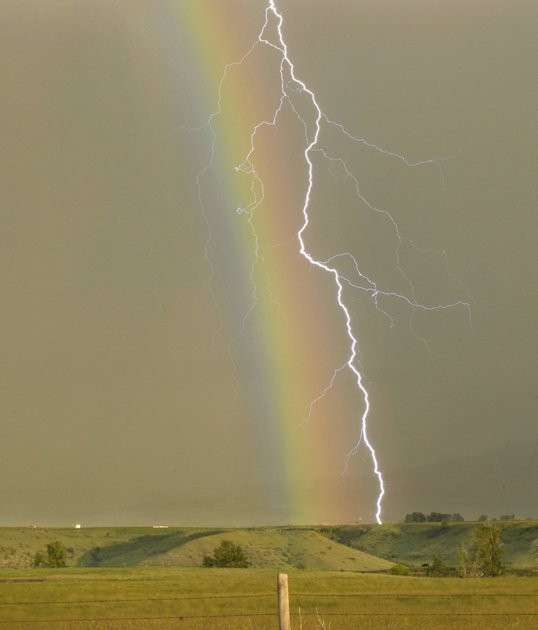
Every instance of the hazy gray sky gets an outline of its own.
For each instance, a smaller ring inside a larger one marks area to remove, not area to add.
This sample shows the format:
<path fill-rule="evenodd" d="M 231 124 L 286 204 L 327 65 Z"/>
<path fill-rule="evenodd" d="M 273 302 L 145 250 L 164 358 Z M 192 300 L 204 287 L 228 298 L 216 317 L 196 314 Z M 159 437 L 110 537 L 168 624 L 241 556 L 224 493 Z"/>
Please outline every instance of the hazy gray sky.
<path fill-rule="evenodd" d="M 2 78 L 0 281 L 2 285 L 0 395 L 0 523 L 142 523 L 209 524 L 373 520 L 377 487 L 367 450 L 362 446 L 342 477 L 345 454 L 358 440 L 362 402 L 349 375 L 339 374 L 334 390 L 308 414 L 309 406 L 347 356 L 344 320 L 335 303 L 334 281 L 299 257 L 296 238 L 305 191 L 304 130 L 288 106 L 274 128 L 262 130 L 252 161 L 264 179 L 266 198 L 254 218 L 264 259 L 254 270 L 260 299 L 249 316 L 254 245 L 247 218 L 235 211 L 248 203 L 249 182 L 232 170 L 247 154 L 253 125 L 271 115 L 279 97 L 279 56 L 268 48 L 256 52 L 223 83 L 213 169 L 204 171 L 211 153 L 211 133 L 185 129 L 202 126 L 217 108 L 220 71 L 247 52 L 263 23 L 265 2 L 238 0 L 67 1 L 39 0 L 0 3 L 0 63 Z M 423 304 L 471 303 L 471 321 L 465 308 L 415 312 L 402 300 L 379 297 L 377 311 L 366 292 L 346 286 L 344 294 L 361 351 L 360 364 L 370 395 L 369 433 L 385 477 L 384 519 L 394 520 L 415 509 L 535 516 L 538 475 L 536 291 L 538 89 L 536 81 L 538 6 L 529 1 L 289 0 L 280 2 L 284 32 L 298 76 L 313 90 L 323 111 L 354 135 L 414 162 L 453 156 L 430 166 L 408 167 L 400 160 L 345 138 L 333 125 L 322 132 L 319 145 L 327 155 L 342 158 L 374 210 L 358 200 L 342 163 L 316 154 L 308 247 L 320 261 L 345 251 L 353 254 L 368 277 Z M 312 104 L 297 97 L 296 112 L 313 128 Z M 340 259 L 339 272 L 358 281 L 349 259 Z"/>

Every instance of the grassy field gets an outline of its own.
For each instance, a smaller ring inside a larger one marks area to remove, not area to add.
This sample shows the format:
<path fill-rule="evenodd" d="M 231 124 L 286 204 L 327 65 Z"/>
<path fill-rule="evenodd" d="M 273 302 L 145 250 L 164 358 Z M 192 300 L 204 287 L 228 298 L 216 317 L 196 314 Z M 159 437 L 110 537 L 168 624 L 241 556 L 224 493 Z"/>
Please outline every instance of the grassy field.
<path fill-rule="evenodd" d="M 148 567 L 125 568 L 86 568 L 15 570 L 5 569 L 0 572 L 0 628 L 35 628 L 43 630 L 81 628 L 179 628 L 191 630 L 210 629 L 277 629 L 276 571 L 266 569 L 215 569 Z M 359 628 L 375 629 L 388 628 L 538 628 L 538 591 L 535 578 L 497 578 L 491 579 L 423 578 L 343 572 L 291 570 L 289 574 L 292 626 L 295 630 Z"/>

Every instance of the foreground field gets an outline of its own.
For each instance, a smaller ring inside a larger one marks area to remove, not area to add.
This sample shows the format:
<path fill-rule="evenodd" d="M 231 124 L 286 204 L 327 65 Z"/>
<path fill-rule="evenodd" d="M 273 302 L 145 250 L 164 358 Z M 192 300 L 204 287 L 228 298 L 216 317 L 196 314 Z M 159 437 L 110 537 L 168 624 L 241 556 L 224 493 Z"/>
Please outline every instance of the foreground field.
<path fill-rule="evenodd" d="M 177 628 L 192 630 L 277 629 L 276 573 L 271 570 L 138 567 L 119 569 L 78 569 L 4 570 L 0 572 L 0 628 L 33 628 L 47 630 L 118 628 Z M 538 593 L 536 578 L 504 578 L 473 580 L 450 578 L 420 578 L 324 571 L 289 571 L 292 628 L 304 630 L 322 628 L 337 630 L 347 628 L 386 629 L 407 628 L 465 628 L 538 628 Z"/>

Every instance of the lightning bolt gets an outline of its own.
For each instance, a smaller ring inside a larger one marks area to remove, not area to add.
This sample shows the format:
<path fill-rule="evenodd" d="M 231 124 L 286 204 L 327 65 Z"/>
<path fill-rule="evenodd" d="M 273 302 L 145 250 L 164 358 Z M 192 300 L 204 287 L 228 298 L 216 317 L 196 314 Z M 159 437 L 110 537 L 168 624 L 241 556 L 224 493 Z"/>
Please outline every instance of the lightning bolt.
<path fill-rule="evenodd" d="M 433 166 L 439 169 L 443 189 L 445 184 L 442 162 L 458 155 L 414 161 L 351 133 L 341 124 L 329 118 L 322 109 L 315 93 L 297 75 L 284 35 L 284 19 L 275 0 L 268 0 L 265 9 L 265 18 L 257 38 L 241 58 L 225 66 L 219 85 L 217 107 L 203 126 L 188 131 L 208 131 L 211 139 L 209 160 L 196 179 L 200 209 L 207 228 L 205 256 L 210 268 L 210 289 L 219 317 L 219 324 L 214 336 L 222 332 L 222 311 L 214 291 L 214 266 L 210 255 L 213 236 L 213 230 L 206 208 L 203 191 L 204 180 L 214 167 L 217 138 L 217 133 L 214 124 L 223 111 L 223 86 L 233 69 L 247 63 L 257 49 L 264 48 L 277 56 L 280 76 L 280 90 L 272 115 L 259 122 L 251 129 L 249 150 L 242 162 L 234 170 L 250 178 L 251 202 L 234 210 L 240 215 L 246 217 L 252 239 L 253 260 L 249 276 L 252 289 L 250 302 L 243 315 L 239 326 L 228 342 L 228 353 L 233 365 L 233 376 L 236 382 L 236 392 L 239 384 L 234 356 L 234 346 L 244 331 L 248 320 L 258 303 L 260 291 L 256 277 L 258 268 L 263 264 L 263 252 L 255 226 L 256 211 L 265 199 L 264 183 L 255 167 L 256 138 L 263 128 L 276 126 L 284 109 L 289 107 L 304 129 L 304 145 L 303 156 L 307 174 L 307 182 L 301 209 L 302 223 L 294 238 L 301 256 L 312 266 L 333 278 L 336 304 L 341 313 L 348 342 L 348 352 L 346 361 L 334 370 L 330 381 L 316 398 L 311 402 L 307 417 L 301 424 L 310 420 L 315 406 L 332 390 L 340 373 L 347 369 L 352 373 L 357 390 L 363 400 L 363 408 L 359 421 L 359 435 L 357 441 L 344 456 L 344 467 L 363 443 L 368 451 L 378 486 L 375 514 L 376 522 L 381 523 L 382 507 L 385 485 L 378 456 L 369 435 L 370 399 L 361 362 L 360 350 L 349 306 L 345 298 L 346 291 L 359 291 L 368 296 L 379 313 L 387 319 L 392 329 L 395 319 L 380 303 L 380 299 L 401 301 L 410 308 L 409 329 L 416 339 L 428 347 L 427 341 L 416 333 L 412 324 L 412 316 L 419 310 L 429 311 L 460 308 L 464 309 L 471 325 L 471 299 L 463 284 L 449 270 L 446 252 L 427 251 L 443 259 L 447 274 L 459 283 L 468 298 L 440 304 L 421 303 L 417 300 L 412 282 L 403 267 L 400 256 L 404 244 L 424 253 L 401 230 L 390 212 L 371 203 L 362 192 L 359 179 L 343 158 L 320 146 L 320 137 L 324 129 L 332 130 L 352 144 L 359 144 L 388 158 L 400 161 L 408 168 L 429 167 Z M 330 168 L 341 171 L 340 179 L 350 183 L 358 202 L 385 221 L 395 236 L 397 244 L 394 253 L 394 265 L 407 291 L 383 286 L 363 271 L 357 257 L 350 252 L 339 252 L 324 260 L 319 259 L 308 249 L 305 240 L 311 221 L 311 201 L 314 185 L 316 156 Z M 305 99 L 311 113 L 311 120 L 300 114 L 296 101 L 298 95 Z M 352 274 L 339 270 L 339 263 L 350 262 Z M 268 35 L 272 26 L 273 36 Z"/>

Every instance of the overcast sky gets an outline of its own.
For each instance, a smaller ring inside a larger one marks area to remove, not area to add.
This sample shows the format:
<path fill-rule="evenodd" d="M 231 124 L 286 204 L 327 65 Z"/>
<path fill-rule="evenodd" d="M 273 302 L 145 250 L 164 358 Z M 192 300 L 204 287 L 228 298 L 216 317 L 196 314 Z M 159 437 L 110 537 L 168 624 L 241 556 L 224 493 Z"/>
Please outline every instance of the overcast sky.
<path fill-rule="evenodd" d="M 264 255 L 253 273 L 260 299 L 253 308 L 250 272 L 256 254 L 247 216 L 235 210 L 248 204 L 248 186 L 230 168 L 247 155 L 253 125 L 273 114 L 280 95 L 278 54 L 267 47 L 253 55 L 222 84 L 223 109 L 215 121 L 215 161 L 209 170 L 212 134 L 197 130 L 217 108 L 220 75 L 210 70 L 239 60 L 256 39 L 264 18 L 264 1 L 225 0 L 227 17 L 220 30 L 223 0 L 199 0 L 192 24 L 186 18 L 191 0 L 104 1 L 32 0 L 0 3 L 1 130 L 0 395 L 0 524 L 133 524 L 158 522 L 210 525 L 373 520 L 378 484 L 364 443 L 345 466 L 345 455 L 358 440 L 364 403 L 350 374 L 339 373 L 334 389 L 309 412 L 309 405 L 348 357 L 348 341 L 332 275 L 310 267 L 299 254 L 297 238 L 306 186 L 304 133 L 310 133 L 316 115 L 308 98 L 284 109 L 275 128 L 261 130 L 252 163 L 264 175 L 266 199 L 253 217 Z M 414 510 L 535 516 L 537 421 L 537 163 L 538 90 L 536 79 L 538 8 L 534 1 L 288 0 L 280 2 L 289 53 L 299 78 L 313 91 L 323 112 L 354 136 L 413 162 L 435 160 L 433 164 L 409 167 L 400 159 L 347 138 L 334 126 L 325 126 L 317 151 L 307 247 L 318 261 L 347 251 L 376 284 L 426 306 L 464 302 L 470 305 L 432 311 L 411 308 L 405 300 L 380 296 L 376 308 L 371 293 L 346 285 L 343 295 L 360 349 L 359 366 L 370 395 L 369 433 L 386 481 L 383 518 L 393 521 Z M 350 256 L 338 258 L 339 272 L 361 285 Z M 358 200 L 350 173 L 358 180 L 365 200 Z"/>

